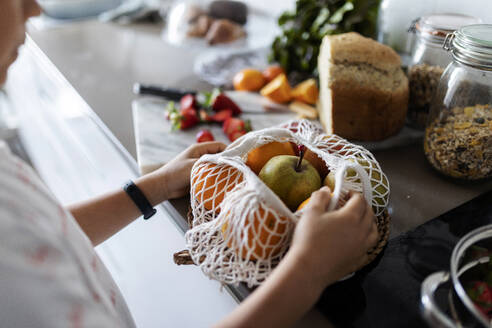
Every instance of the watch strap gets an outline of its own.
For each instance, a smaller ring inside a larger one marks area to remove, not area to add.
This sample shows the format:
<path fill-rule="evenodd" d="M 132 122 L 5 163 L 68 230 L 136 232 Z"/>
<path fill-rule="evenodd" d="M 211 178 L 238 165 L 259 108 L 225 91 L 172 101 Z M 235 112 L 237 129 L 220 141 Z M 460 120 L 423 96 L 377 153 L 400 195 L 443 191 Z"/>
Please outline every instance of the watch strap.
<path fill-rule="evenodd" d="M 139 209 L 143 215 L 143 218 L 146 220 L 153 216 L 156 212 L 156 209 L 152 207 L 152 206 L 141 190 L 136 186 L 134 182 L 130 180 L 124 185 L 123 189 L 132 200 Z"/>

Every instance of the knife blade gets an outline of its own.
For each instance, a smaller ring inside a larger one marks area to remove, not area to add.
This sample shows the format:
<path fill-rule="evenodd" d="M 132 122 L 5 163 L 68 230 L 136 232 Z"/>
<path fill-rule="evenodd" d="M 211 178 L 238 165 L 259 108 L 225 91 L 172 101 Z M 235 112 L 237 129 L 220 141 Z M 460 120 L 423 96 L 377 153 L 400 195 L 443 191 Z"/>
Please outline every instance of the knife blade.
<path fill-rule="evenodd" d="M 225 91 L 224 93 L 240 107 L 243 112 L 248 113 L 253 113 L 262 114 L 272 112 L 290 112 L 288 106 L 282 104 L 278 104 L 271 101 L 257 93 L 241 91 Z M 172 88 L 168 88 L 151 85 L 145 85 L 136 83 L 133 89 L 134 93 L 140 95 L 151 95 L 160 97 L 174 101 L 179 101 L 184 95 L 189 94 L 196 95 L 198 92 L 194 90 L 185 90 Z"/>

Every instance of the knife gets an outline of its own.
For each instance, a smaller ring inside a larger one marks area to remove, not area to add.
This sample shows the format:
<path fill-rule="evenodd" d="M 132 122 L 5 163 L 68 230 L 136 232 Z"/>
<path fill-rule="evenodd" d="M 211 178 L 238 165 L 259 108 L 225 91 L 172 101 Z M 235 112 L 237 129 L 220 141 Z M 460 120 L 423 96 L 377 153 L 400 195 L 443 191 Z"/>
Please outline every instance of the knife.
<path fill-rule="evenodd" d="M 239 106 L 244 113 L 261 114 L 275 112 L 277 113 L 282 112 L 290 112 L 288 106 L 275 103 L 257 93 L 241 91 L 225 91 L 224 93 Z M 135 83 L 133 89 L 134 93 L 140 95 L 149 95 L 161 97 L 173 101 L 179 101 L 184 95 L 189 94 L 195 95 L 199 92 L 192 90 L 186 90 L 171 88 L 167 88 L 151 85 L 146 85 L 138 83 Z"/>

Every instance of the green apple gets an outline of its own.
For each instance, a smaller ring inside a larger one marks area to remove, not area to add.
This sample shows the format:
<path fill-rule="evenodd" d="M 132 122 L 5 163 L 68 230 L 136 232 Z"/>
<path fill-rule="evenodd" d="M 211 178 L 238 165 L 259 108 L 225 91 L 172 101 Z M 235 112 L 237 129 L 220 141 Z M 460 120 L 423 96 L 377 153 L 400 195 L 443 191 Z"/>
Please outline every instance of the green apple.
<path fill-rule="evenodd" d="M 383 206 L 387 203 L 389 195 L 387 194 L 388 190 L 388 182 L 384 174 L 382 181 L 379 185 L 377 181 L 381 181 L 381 174 L 375 170 L 372 170 L 371 178 L 372 194 L 374 199 L 378 205 Z M 335 172 L 331 170 L 324 180 L 324 185 L 329 187 L 333 191 L 335 188 Z M 367 161 L 362 159 L 358 159 L 357 163 L 363 167 L 369 175 L 371 164 Z M 347 171 L 347 177 L 352 177 L 357 175 L 356 171 L 349 168 Z M 361 183 L 360 178 L 355 181 L 357 183 Z M 353 158 L 348 160 L 354 162 Z M 373 207 L 373 211 L 377 209 Z"/>
<path fill-rule="evenodd" d="M 271 158 L 264 166 L 259 173 L 259 178 L 294 212 L 302 202 L 311 196 L 312 192 L 318 190 L 321 186 L 321 179 L 319 174 L 315 168 L 306 160 L 302 160 L 298 168 L 297 165 L 300 157 L 287 155 L 280 155 Z"/>

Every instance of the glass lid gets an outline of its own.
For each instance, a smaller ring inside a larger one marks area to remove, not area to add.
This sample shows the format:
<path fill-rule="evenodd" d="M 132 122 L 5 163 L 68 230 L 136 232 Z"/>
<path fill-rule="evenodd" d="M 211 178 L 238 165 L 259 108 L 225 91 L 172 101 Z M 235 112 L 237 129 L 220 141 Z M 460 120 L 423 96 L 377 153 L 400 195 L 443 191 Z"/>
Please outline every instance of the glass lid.
<path fill-rule="evenodd" d="M 443 46 L 446 49 L 451 51 L 455 60 L 464 64 L 481 69 L 492 70 L 492 24 L 478 24 L 463 27 L 457 31 L 447 36 Z"/>
<path fill-rule="evenodd" d="M 457 38 L 462 39 L 471 45 L 484 47 L 488 48 L 492 48 L 492 25 L 488 24 L 480 24 L 476 25 L 465 26 L 457 32 Z"/>
<path fill-rule="evenodd" d="M 451 33 L 463 26 L 481 23 L 481 19 L 471 16 L 464 15 L 460 14 L 434 14 L 432 15 L 424 16 L 420 18 L 416 25 L 416 29 L 422 33 L 427 33 L 431 34 L 435 36 L 439 36 L 444 38 L 448 33 Z"/>

